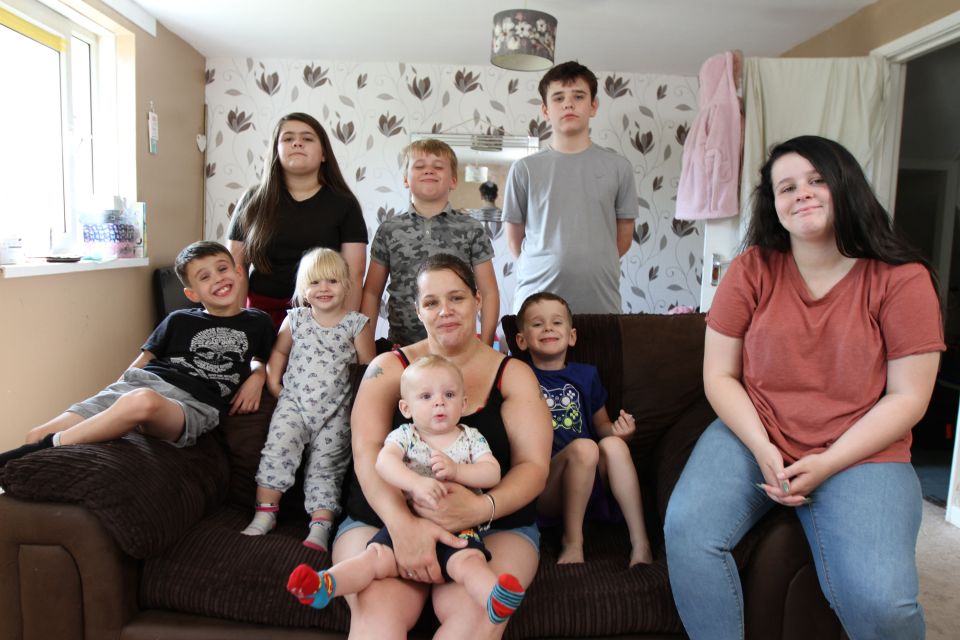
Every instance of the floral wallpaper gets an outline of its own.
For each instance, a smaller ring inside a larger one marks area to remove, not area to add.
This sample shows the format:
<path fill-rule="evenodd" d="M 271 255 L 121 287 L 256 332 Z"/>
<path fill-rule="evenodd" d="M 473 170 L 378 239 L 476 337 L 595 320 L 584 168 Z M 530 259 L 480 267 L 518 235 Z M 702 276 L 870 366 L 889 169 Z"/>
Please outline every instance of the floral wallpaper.
<path fill-rule="evenodd" d="M 326 127 L 342 170 L 362 206 L 371 237 L 382 220 L 404 210 L 409 196 L 403 186 L 399 156 L 412 132 L 506 133 L 539 137 L 542 147 L 549 143 L 552 129 L 541 113 L 537 84 L 541 74 L 505 71 L 496 67 L 274 59 L 264 60 L 210 58 L 206 67 L 207 139 L 205 174 L 205 237 L 224 241 L 229 219 L 242 192 L 259 180 L 274 124 L 279 117 L 294 110 L 311 113 Z M 697 306 L 701 294 L 703 223 L 673 220 L 683 143 L 697 111 L 697 78 L 609 72 L 599 72 L 599 110 L 591 125 L 592 141 L 625 155 L 634 166 L 640 209 L 632 247 L 621 261 L 624 312 L 665 313 L 676 306 Z M 506 287 L 512 286 L 513 259 L 504 248 L 502 225 L 486 225 L 498 251 L 495 266 Z"/>

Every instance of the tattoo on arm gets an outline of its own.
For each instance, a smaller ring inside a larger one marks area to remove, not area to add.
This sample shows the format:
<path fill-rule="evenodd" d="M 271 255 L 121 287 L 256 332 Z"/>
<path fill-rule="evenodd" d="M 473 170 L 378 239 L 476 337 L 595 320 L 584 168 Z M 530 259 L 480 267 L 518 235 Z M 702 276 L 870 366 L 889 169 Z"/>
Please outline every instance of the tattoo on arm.
<path fill-rule="evenodd" d="M 375 364 L 367 367 L 363 377 L 363 380 L 373 379 L 383 375 L 383 371 L 381 367 Z"/>

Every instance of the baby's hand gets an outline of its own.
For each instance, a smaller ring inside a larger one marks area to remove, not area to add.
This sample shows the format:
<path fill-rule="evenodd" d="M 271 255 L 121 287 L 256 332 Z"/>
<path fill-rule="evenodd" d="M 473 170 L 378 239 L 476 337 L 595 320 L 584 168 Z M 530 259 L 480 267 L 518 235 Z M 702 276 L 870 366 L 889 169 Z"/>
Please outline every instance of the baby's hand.
<path fill-rule="evenodd" d="M 446 495 L 447 490 L 443 483 L 431 478 L 425 477 L 421 477 L 412 488 L 411 493 L 415 502 L 425 504 L 433 508 L 436 508 L 440 499 Z"/>
<path fill-rule="evenodd" d="M 431 452 L 430 464 L 435 478 L 442 481 L 455 481 L 457 476 L 458 464 L 454 462 L 451 458 L 441 451 L 435 450 Z"/>
<path fill-rule="evenodd" d="M 633 435 L 636 430 L 636 425 L 633 416 L 621 409 L 620 413 L 616 420 L 612 423 L 612 434 L 623 439 L 628 439 Z"/>

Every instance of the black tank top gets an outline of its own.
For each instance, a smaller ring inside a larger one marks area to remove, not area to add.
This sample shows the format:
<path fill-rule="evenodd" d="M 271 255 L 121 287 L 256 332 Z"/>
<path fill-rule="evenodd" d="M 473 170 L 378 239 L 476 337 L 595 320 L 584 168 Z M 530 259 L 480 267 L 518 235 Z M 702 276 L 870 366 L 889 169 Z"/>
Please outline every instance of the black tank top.
<path fill-rule="evenodd" d="M 485 404 L 473 414 L 461 416 L 461 423 L 476 429 L 486 438 L 493 454 L 500 465 L 503 476 L 511 467 L 511 455 L 510 446 L 501 415 L 503 397 L 500 389 L 503 372 L 510 357 L 508 356 L 501 361 Z M 344 512 L 352 518 L 373 526 L 382 527 L 382 522 L 365 498 L 351 464 L 344 491 Z M 508 529 L 531 525 L 536 519 L 535 504 L 532 502 L 517 511 L 494 521 L 491 526 L 497 529 Z M 394 413 L 393 428 L 408 421 L 398 410 Z M 401 361 L 405 369 L 409 365 L 409 360 L 402 350 L 397 349 L 393 352 Z"/>

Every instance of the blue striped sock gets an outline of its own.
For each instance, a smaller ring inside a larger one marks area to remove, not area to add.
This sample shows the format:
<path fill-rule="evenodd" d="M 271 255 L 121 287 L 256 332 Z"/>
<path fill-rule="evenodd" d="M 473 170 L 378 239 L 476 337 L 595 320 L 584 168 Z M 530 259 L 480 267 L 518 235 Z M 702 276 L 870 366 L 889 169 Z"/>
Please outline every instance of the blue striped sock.
<path fill-rule="evenodd" d="M 525 591 L 517 579 L 512 574 L 500 574 L 487 602 L 487 610 L 488 616 L 492 623 L 497 624 L 504 623 L 515 611 L 519 606 L 525 595 Z"/>

